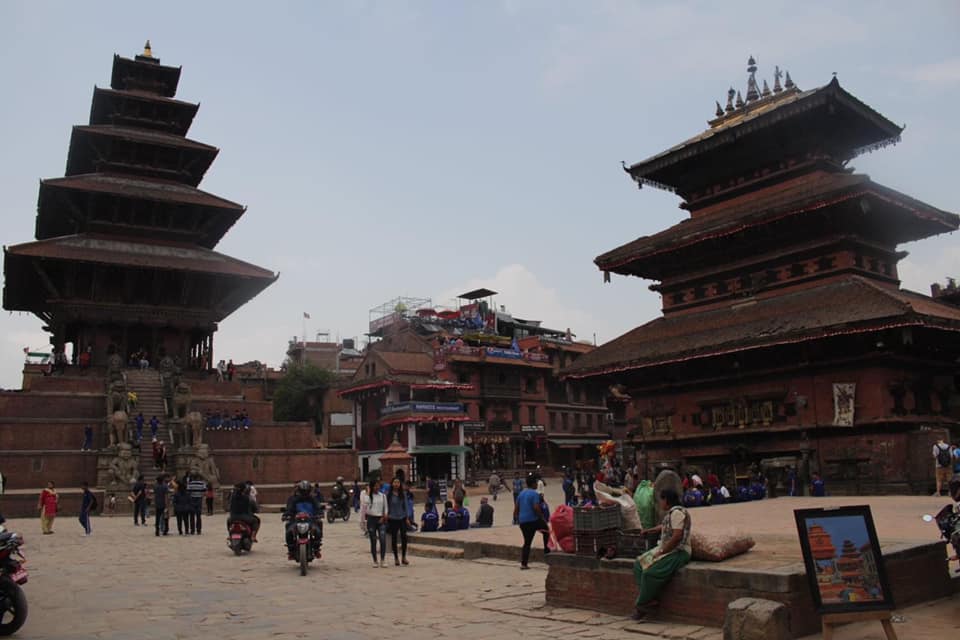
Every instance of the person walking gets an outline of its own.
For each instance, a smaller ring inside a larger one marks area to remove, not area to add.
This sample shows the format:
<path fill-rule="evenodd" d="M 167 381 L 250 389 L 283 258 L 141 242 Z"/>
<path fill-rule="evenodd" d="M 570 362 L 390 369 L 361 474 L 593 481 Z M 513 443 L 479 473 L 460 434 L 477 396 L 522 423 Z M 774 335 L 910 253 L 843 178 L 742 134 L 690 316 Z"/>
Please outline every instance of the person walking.
<path fill-rule="evenodd" d="M 501 487 L 501 478 L 499 474 L 494 470 L 489 477 L 488 482 L 488 489 L 492 497 L 495 502 Z"/>
<path fill-rule="evenodd" d="M 936 492 L 932 495 L 940 496 L 942 491 L 945 490 L 953 475 L 953 458 L 950 445 L 946 443 L 941 436 L 933 447 L 934 468 L 935 472 Z"/>
<path fill-rule="evenodd" d="M 135 442 L 139 444 L 142 438 L 143 429 L 144 425 L 144 418 L 142 413 L 138 413 L 135 419 Z"/>
<path fill-rule="evenodd" d="M 169 488 L 166 476 L 161 475 L 157 477 L 154 489 L 155 530 L 155 536 L 168 535 L 167 501 L 169 494 Z"/>
<path fill-rule="evenodd" d="M 205 494 L 206 508 L 207 512 L 207 516 L 213 516 L 214 503 L 215 493 L 212 485 L 208 485 Z"/>
<path fill-rule="evenodd" d="M 387 513 L 387 505 L 386 496 L 379 491 L 379 484 L 375 478 L 370 481 L 367 489 L 361 497 L 361 512 L 366 514 L 366 523 L 367 535 L 369 539 L 374 568 L 385 568 L 385 532 Z M 378 564 L 377 545 L 379 540 L 379 562 Z"/>
<path fill-rule="evenodd" d="M 184 535 L 185 531 L 189 534 L 188 521 L 188 515 L 191 509 L 190 498 L 188 494 L 184 483 L 178 483 L 172 497 L 172 501 L 177 527 L 178 535 Z"/>
<path fill-rule="evenodd" d="M 53 528 L 53 523 L 57 514 L 59 499 L 53 481 L 48 481 L 47 486 L 42 491 L 39 498 L 38 509 L 40 513 L 42 533 L 45 535 L 54 533 Z"/>
<path fill-rule="evenodd" d="M 134 507 L 134 522 L 135 526 L 146 525 L 146 505 L 147 495 L 146 497 L 147 486 L 141 473 L 132 487 L 130 496 Z"/>
<path fill-rule="evenodd" d="M 84 536 L 88 536 L 92 535 L 92 528 L 90 522 L 90 516 L 91 512 L 96 510 L 97 506 L 97 501 L 95 495 L 90 491 L 88 481 L 82 482 L 82 499 L 79 516 L 79 521 L 84 530 Z"/>
<path fill-rule="evenodd" d="M 191 503 L 191 507 L 190 534 L 202 535 L 202 523 L 203 501 L 207 488 L 207 484 L 199 474 L 195 473 L 191 473 L 187 482 L 187 491 L 190 497 Z"/>
<path fill-rule="evenodd" d="M 84 438 L 82 446 L 81 451 L 91 451 L 93 444 L 93 430 L 92 426 L 88 425 L 84 427 Z"/>
<path fill-rule="evenodd" d="M 391 489 L 387 496 L 387 513 L 386 518 L 387 530 L 391 537 L 391 546 L 395 561 L 395 566 L 400 566 L 402 556 L 402 565 L 409 565 L 406 557 L 407 547 L 407 527 L 411 524 L 411 520 L 408 516 L 408 509 L 407 496 L 400 478 L 396 477 L 391 481 Z M 398 537 L 401 545 L 401 556 L 398 558 Z"/>
<path fill-rule="evenodd" d="M 548 528 L 541 505 L 542 497 L 537 490 L 537 478 L 532 474 L 527 477 L 526 483 L 527 488 L 522 491 L 517 498 L 514 511 L 514 521 L 519 523 L 523 538 L 523 545 L 521 555 L 521 569 L 529 569 L 528 565 L 531 547 L 534 536 L 538 531 L 542 533 L 544 544 L 544 554 L 549 553 L 548 544 Z"/>
<path fill-rule="evenodd" d="M 457 479 L 454 483 L 453 492 L 453 499 L 455 506 L 459 507 L 463 506 L 467 493 L 461 479 Z"/>

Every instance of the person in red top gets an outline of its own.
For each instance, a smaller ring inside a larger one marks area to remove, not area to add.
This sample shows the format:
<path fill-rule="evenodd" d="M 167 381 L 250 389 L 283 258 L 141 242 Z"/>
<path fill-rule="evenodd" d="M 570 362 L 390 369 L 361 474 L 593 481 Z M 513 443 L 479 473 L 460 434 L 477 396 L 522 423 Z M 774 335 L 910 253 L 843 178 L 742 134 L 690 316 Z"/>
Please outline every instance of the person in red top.
<path fill-rule="evenodd" d="M 59 498 L 52 481 L 49 481 L 46 488 L 42 490 L 38 504 L 38 509 L 40 513 L 42 534 L 54 534 L 52 527 L 57 513 L 58 502 Z"/>

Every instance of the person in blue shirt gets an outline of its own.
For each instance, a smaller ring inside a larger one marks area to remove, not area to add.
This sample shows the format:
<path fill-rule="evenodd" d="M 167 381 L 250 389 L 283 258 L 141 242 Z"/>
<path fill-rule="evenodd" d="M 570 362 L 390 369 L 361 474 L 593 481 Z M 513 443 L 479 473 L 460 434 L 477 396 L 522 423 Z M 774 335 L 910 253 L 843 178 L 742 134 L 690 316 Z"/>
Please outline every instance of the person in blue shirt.
<path fill-rule="evenodd" d="M 434 503 L 428 501 L 425 505 L 425 510 L 421 517 L 421 523 L 420 532 L 435 532 L 438 530 L 439 522 L 439 518 Z"/>
<path fill-rule="evenodd" d="M 529 475 L 526 481 L 526 488 L 517 497 L 514 512 L 514 521 L 518 522 L 523 536 L 523 545 L 521 555 L 521 569 L 529 569 L 528 563 L 532 541 L 538 531 L 542 533 L 544 544 L 544 554 L 549 553 L 548 544 L 548 528 L 542 508 L 542 496 L 536 491 L 537 479 L 534 475 Z"/>
<path fill-rule="evenodd" d="M 83 489 L 82 496 L 82 502 L 79 516 L 79 520 L 84 529 L 84 536 L 88 536 L 92 535 L 92 528 L 90 522 L 90 513 L 95 510 L 97 506 L 97 502 L 96 498 L 89 488 L 89 483 L 85 481 L 81 484 Z"/>
<path fill-rule="evenodd" d="M 826 495 L 824 482 L 818 473 L 813 473 L 811 481 L 811 495 L 815 497 L 823 497 Z"/>
<path fill-rule="evenodd" d="M 468 529 L 470 525 L 470 512 L 468 508 L 464 506 L 460 506 L 460 507 L 456 509 L 458 516 L 458 529 Z"/>
<path fill-rule="evenodd" d="M 92 450 L 93 440 L 93 430 L 92 426 L 88 425 L 84 427 L 84 438 L 82 447 L 80 451 L 88 451 Z"/>
<path fill-rule="evenodd" d="M 138 413 L 135 419 L 135 440 L 138 444 L 142 438 L 142 435 L 144 423 L 144 418 L 142 413 Z"/>
<path fill-rule="evenodd" d="M 459 515 L 457 511 L 453 507 L 453 502 L 448 500 L 444 506 L 444 512 L 442 516 L 442 520 L 441 531 L 453 531 L 458 529 Z"/>

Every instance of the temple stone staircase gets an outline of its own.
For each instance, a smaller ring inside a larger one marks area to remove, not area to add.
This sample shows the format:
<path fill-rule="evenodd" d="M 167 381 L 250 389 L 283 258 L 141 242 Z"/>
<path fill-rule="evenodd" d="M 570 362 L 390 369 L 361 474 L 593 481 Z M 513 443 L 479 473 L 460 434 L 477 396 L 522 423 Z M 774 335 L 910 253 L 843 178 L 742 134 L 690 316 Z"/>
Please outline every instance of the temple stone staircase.
<path fill-rule="evenodd" d="M 172 439 L 166 416 L 162 384 L 158 371 L 151 370 L 126 370 L 127 391 L 134 391 L 138 395 L 137 407 L 130 409 L 130 433 L 135 436 L 135 426 L 134 419 L 138 413 L 142 413 L 144 417 L 143 439 L 141 445 L 141 454 L 139 458 L 139 470 L 148 482 L 152 482 L 158 473 L 153 466 L 149 421 L 155 414 L 160 422 L 158 433 L 158 439 L 163 441 L 167 444 L 168 460 L 172 457 Z"/>

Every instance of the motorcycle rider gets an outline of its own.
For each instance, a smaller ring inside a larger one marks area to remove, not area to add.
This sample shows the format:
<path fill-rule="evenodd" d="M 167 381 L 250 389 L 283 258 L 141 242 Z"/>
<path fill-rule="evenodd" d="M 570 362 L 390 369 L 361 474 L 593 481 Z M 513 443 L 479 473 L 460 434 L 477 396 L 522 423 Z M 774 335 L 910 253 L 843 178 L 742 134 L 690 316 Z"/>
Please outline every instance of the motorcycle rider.
<path fill-rule="evenodd" d="M 241 482 L 236 484 L 230 501 L 230 512 L 227 522 L 227 529 L 235 521 L 245 522 L 252 529 L 251 538 L 253 542 L 258 542 L 257 535 L 261 522 L 259 517 L 254 515 L 258 509 L 256 503 L 251 500 L 250 495 L 250 488 L 246 482 Z"/>
<path fill-rule="evenodd" d="M 282 518 L 287 521 L 286 534 L 286 541 L 288 549 L 289 559 L 294 559 L 295 555 L 296 536 L 294 532 L 295 516 L 302 512 L 309 514 L 312 518 L 312 531 L 318 540 L 322 539 L 322 523 L 320 519 L 322 515 L 322 506 L 313 495 L 311 482 L 302 479 L 296 486 L 294 493 L 288 498 Z"/>
<path fill-rule="evenodd" d="M 344 483 L 344 479 L 342 476 L 338 476 L 331 491 L 331 497 L 337 512 L 340 514 L 346 513 L 349 508 L 349 496 Z"/>

